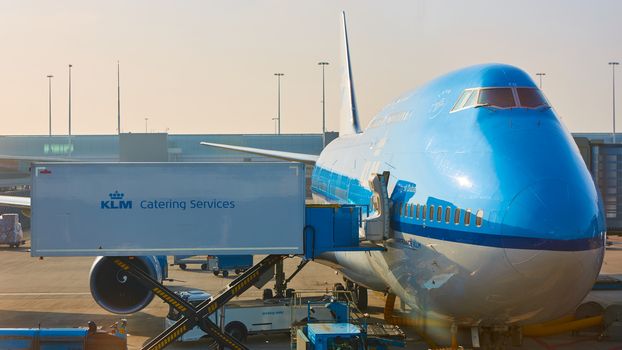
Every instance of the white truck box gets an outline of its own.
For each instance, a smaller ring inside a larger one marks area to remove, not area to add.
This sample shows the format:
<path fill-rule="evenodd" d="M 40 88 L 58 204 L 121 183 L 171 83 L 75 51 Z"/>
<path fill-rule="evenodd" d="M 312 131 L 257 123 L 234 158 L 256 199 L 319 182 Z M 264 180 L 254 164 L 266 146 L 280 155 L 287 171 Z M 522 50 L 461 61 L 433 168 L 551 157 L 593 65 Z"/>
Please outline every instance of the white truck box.
<path fill-rule="evenodd" d="M 305 176 L 304 165 L 297 163 L 39 163 L 32 166 L 32 256 L 111 256 L 253 254 L 299 254 L 303 252 L 303 234 L 305 206 Z"/>

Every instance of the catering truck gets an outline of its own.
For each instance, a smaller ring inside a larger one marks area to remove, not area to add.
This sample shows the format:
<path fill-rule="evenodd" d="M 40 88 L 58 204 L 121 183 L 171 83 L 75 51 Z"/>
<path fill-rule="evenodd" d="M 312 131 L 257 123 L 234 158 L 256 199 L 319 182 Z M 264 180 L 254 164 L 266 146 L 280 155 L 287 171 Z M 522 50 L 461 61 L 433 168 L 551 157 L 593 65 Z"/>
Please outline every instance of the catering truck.
<path fill-rule="evenodd" d="M 240 341 L 244 341 L 248 335 L 267 333 L 289 332 L 293 324 L 306 323 L 309 317 L 315 320 L 334 321 L 334 316 L 326 305 L 332 301 L 328 296 L 313 297 L 314 307 L 310 310 L 307 302 L 311 298 L 297 299 L 293 296 L 288 298 L 275 298 L 260 300 L 238 300 L 227 303 L 223 308 L 217 310 L 210 318 L 216 324 L 223 323 L 224 331 Z M 175 292 L 191 304 L 195 306 L 211 297 L 210 293 L 200 290 Z M 208 336 L 199 327 L 195 327 L 179 338 L 179 341 L 194 341 Z M 170 307 L 169 312 L 165 320 L 165 328 L 174 324 L 179 319 L 180 314 L 174 307 Z M 320 299 L 325 301 L 319 303 Z"/>

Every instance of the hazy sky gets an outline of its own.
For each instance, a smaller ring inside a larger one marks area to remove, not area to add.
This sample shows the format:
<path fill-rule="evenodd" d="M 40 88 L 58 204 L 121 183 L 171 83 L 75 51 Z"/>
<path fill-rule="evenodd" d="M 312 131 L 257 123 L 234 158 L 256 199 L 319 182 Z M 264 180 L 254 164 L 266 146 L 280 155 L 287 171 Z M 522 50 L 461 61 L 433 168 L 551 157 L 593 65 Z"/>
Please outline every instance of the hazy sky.
<path fill-rule="evenodd" d="M 0 0 L 0 98 L 1 134 L 48 134 L 48 87 L 46 75 L 52 73 L 53 134 L 67 134 L 68 94 L 67 64 L 72 63 L 72 130 L 74 134 L 108 134 L 116 132 L 116 61 L 121 61 L 122 131 L 145 131 L 145 117 L 149 117 L 149 130 L 176 133 L 273 133 L 277 106 L 276 72 L 282 72 L 282 131 L 286 133 L 321 132 L 321 69 L 316 63 L 324 59 L 332 64 L 326 69 L 328 130 L 338 129 L 340 69 L 340 10 L 347 10 L 354 75 L 363 126 L 378 111 L 397 96 L 451 70 L 478 63 L 499 62 L 516 65 L 530 73 L 545 72 L 544 91 L 571 131 L 609 131 L 611 127 L 611 60 L 622 60 L 622 1 L 491 1 L 421 1 L 153 1 L 59 1 Z M 619 73 L 618 96 L 622 93 L 622 69 Z"/>

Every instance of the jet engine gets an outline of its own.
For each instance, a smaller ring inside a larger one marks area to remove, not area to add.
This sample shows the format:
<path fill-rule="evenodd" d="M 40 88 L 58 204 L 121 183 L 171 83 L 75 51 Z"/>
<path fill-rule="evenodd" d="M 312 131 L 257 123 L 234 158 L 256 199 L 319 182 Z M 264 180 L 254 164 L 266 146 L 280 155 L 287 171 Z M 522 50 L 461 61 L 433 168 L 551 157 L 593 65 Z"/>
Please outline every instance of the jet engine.
<path fill-rule="evenodd" d="M 140 282 L 116 265 L 113 261 L 114 257 L 97 257 L 92 266 L 90 272 L 90 287 L 91 293 L 94 299 L 101 307 L 110 312 L 120 314 L 129 314 L 139 311 L 148 305 L 152 300 L 154 296 L 150 289 L 143 286 Z M 135 258 L 134 263 L 153 278 L 161 282 L 163 277 L 162 269 L 155 256 L 144 256 Z"/>

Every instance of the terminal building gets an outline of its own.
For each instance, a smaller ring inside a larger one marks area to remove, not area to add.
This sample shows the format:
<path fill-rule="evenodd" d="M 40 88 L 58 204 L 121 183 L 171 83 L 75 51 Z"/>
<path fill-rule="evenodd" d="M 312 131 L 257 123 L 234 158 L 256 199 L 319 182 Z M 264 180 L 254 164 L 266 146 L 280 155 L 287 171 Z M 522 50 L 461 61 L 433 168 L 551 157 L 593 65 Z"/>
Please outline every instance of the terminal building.
<path fill-rule="evenodd" d="M 217 143 L 318 155 L 326 145 L 339 136 L 335 131 L 324 134 L 213 134 L 175 135 L 163 133 L 132 133 L 117 135 L 93 135 L 63 136 L 0 136 L 0 188 L 17 193 L 29 190 L 30 178 L 29 168 L 32 161 L 62 160 L 98 162 L 252 162 L 279 161 L 271 158 L 199 145 L 203 141 Z M 614 143 L 612 133 L 575 133 L 573 135 L 585 162 L 602 194 L 607 222 L 609 232 L 622 232 L 622 143 Z M 310 177 L 313 167 L 307 167 L 307 196 L 310 196 Z M 617 142 L 622 142 L 622 133 L 615 136 Z"/>

